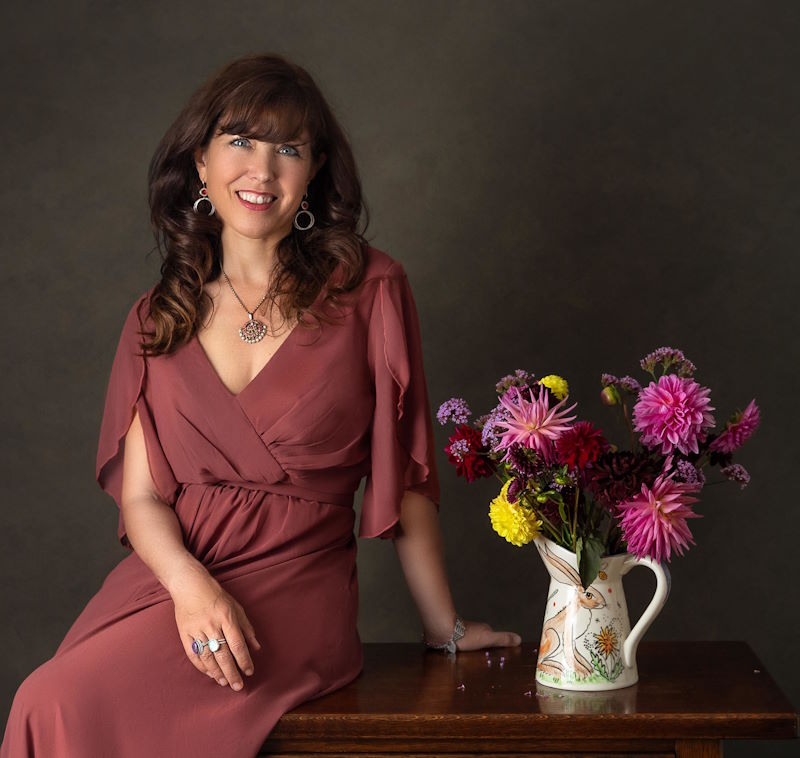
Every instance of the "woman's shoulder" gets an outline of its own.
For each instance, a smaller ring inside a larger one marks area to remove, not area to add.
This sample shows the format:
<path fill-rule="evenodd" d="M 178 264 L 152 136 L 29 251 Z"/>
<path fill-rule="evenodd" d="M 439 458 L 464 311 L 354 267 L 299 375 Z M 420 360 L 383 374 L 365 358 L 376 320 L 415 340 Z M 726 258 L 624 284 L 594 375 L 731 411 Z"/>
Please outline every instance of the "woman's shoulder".
<path fill-rule="evenodd" d="M 123 332 L 137 331 L 151 319 L 150 312 L 150 300 L 157 284 L 153 284 L 152 286 L 140 294 L 131 302 L 129 301 L 128 309 L 123 324 Z"/>
<path fill-rule="evenodd" d="M 394 258 L 387 253 L 369 245 L 365 245 L 365 251 L 366 259 L 365 280 L 387 278 L 405 277 L 405 272 L 400 261 Z"/>

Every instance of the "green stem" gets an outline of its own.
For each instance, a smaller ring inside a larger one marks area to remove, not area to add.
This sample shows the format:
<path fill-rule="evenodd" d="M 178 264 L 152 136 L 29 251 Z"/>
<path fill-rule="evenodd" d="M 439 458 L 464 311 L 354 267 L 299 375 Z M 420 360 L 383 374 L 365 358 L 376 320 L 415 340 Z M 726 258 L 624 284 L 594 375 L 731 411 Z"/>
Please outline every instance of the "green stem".
<path fill-rule="evenodd" d="M 580 488 L 576 482 L 575 491 L 575 498 L 573 520 L 571 535 L 572 541 L 572 545 L 573 551 L 575 548 L 576 540 L 577 520 L 579 503 L 580 493 Z"/>
<path fill-rule="evenodd" d="M 633 426 L 631 422 L 630 416 L 627 405 L 623 400 L 622 407 L 625 421 L 628 428 L 631 442 L 631 451 L 635 453 L 637 446 Z"/>
<path fill-rule="evenodd" d="M 556 542 L 559 538 L 559 533 L 551 522 L 541 512 L 537 512 L 537 516 L 542 522 L 543 526 L 545 526 L 548 530 Z"/>

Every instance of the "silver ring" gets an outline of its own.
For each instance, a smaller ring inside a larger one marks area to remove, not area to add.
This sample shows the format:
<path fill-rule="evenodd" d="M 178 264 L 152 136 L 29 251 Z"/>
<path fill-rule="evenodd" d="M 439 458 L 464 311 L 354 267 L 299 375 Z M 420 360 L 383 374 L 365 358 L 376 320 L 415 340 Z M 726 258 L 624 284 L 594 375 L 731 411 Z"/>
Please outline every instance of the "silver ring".
<path fill-rule="evenodd" d="M 211 652 L 214 653 L 220 649 L 221 645 L 226 643 L 226 640 L 223 638 L 219 639 L 210 639 L 207 644 Z"/>
<path fill-rule="evenodd" d="M 221 645 L 227 643 L 223 637 L 219 639 L 210 639 L 207 641 L 203 641 L 199 639 L 195 639 L 192 644 L 192 649 L 197 655 L 201 655 L 205 647 L 208 646 L 210 651 L 214 653 L 220 649 Z"/>

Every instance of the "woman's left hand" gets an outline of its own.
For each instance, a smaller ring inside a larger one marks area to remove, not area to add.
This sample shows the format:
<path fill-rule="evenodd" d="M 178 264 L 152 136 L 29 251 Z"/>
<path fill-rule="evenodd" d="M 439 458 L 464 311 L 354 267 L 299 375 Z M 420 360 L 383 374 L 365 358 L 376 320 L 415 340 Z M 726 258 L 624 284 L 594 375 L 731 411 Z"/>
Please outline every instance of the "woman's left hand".
<path fill-rule="evenodd" d="M 512 647 L 521 645 L 521 636 L 511 631 L 495 631 L 488 623 L 464 620 L 465 635 L 456 641 L 456 650 L 461 651 L 476 650 L 484 648 L 503 647 Z"/>

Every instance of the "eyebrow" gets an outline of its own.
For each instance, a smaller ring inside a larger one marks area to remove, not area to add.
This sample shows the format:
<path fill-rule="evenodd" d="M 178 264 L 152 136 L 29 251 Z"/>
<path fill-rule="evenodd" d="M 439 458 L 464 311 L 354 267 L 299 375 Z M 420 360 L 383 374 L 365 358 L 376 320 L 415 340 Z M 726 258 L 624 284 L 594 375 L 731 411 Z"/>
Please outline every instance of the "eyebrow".
<path fill-rule="evenodd" d="M 239 138 L 250 139 L 254 139 L 257 141 L 266 141 L 264 140 L 259 140 L 257 137 L 249 136 L 243 133 L 234 132 L 230 132 L 219 129 L 216 134 L 215 137 L 224 136 L 235 136 Z M 280 143 L 276 142 L 271 144 L 283 144 L 281 143 L 291 144 L 297 146 L 304 146 L 312 143 L 310 139 L 302 142 L 297 142 L 291 139 L 281 140 Z"/>

